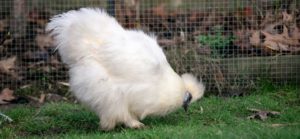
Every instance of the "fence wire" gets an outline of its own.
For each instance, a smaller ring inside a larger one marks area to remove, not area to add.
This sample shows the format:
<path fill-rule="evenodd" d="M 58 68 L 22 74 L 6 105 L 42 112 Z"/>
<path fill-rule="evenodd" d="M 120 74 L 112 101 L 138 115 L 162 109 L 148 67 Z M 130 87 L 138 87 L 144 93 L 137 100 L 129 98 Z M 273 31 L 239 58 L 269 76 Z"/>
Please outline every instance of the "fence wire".
<path fill-rule="evenodd" d="M 61 63 L 58 54 L 53 52 L 54 48 L 53 41 L 44 30 L 47 23 L 53 15 L 83 7 L 97 7 L 105 9 L 121 23 L 125 28 L 137 28 L 157 35 L 159 44 L 163 49 L 172 67 L 179 73 L 190 72 L 203 79 L 208 91 L 228 95 L 240 95 L 256 87 L 257 83 L 264 81 L 270 81 L 276 85 L 291 84 L 300 84 L 300 10 L 300 2 L 296 0 L 173 0 L 54 0 L 50 1 L 42 0 L 1 0 L 0 6 L 0 89 L 9 88 L 16 90 L 25 89 L 29 91 L 62 93 L 66 91 L 68 78 L 67 68 Z"/>

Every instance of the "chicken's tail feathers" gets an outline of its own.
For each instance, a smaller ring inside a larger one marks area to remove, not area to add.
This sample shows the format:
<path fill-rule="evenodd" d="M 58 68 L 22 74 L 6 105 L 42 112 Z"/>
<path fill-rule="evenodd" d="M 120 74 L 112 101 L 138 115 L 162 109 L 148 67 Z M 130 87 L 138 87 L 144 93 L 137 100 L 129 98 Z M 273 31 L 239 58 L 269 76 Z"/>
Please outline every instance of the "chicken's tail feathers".
<path fill-rule="evenodd" d="M 123 38 L 125 30 L 123 28 L 116 20 L 116 19 L 108 15 L 104 10 L 96 8 L 80 8 L 82 9 L 69 11 L 65 13 L 54 16 L 51 20 L 46 26 L 46 30 L 54 39 L 55 44 L 56 48 L 55 51 L 58 49 L 64 63 L 71 64 L 77 61 L 81 58 L 86 56 L 95 55 L 97 50 L 101 50 L 103 45 L 111 42 L 115 42 L 116 38 Z"/>
<path fill-rule="evenodd" d="M 186 89 L 191 93 L 192 97 L 192 102 L 193 102 L 199 99 L 204 96 L 205 87 L 202 81 L 200 80 L 199 82 L 194 76 L 190 74 L 189 74 L 186 73 L 181 76 L 185 85 Z"/>
<path fill-rule="evenodd" d="M 116 19 L 107 14 L 105 10 L 97 8 L 82 8 L 78 10 L 72 10 L 62 14 L 56 15 L 50 19 L 50 24 L 49 22 L 46 28 L 46 31 L 52 31 L 51 35 L 55 35 L 65 31 L 69 31 L 75 29 L 71 27 L 80 27 L 85 30 L 92 31 L 99 31 L 99 29 L 102 31 L 115 30 L 120 31 L 118 30 L 123 30 L 123 29 L 116 20 Z"/>

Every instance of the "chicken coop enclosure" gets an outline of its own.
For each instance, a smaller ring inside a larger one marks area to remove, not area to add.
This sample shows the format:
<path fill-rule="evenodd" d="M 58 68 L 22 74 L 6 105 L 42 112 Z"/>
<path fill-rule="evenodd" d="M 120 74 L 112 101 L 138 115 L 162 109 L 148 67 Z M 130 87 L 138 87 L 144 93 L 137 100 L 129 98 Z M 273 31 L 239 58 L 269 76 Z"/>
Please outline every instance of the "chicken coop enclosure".
<path fill-rule="evenodd" d="M 239 95 L 256 87 L 257 82 L 268 81 L 278 85 L 289 84 L 300 84 L 300 0 L 294 0 L 177 0 L 50 0 L 0 0 L 0 89 L 9 88 L 13 90 L 20 90 L 41 93 L 65 93 L 68 88 L 68 77 L 67 68 L 61 61 L 55 49 L 52 38 L 48 36 L 45 27 L 50 18 L 54 15 L 83 7 L 97 7 L 105 9 L 121 23 L 125 28 L 134 29 L 140 29 L 146 32 L 156 34 L 158 42 L 164 51 L 169 62 L 176 72 L 181 74 L 187 72 L 191 73 L 202 79 L 207 86 L 207 90 L 218 94 Z"/>

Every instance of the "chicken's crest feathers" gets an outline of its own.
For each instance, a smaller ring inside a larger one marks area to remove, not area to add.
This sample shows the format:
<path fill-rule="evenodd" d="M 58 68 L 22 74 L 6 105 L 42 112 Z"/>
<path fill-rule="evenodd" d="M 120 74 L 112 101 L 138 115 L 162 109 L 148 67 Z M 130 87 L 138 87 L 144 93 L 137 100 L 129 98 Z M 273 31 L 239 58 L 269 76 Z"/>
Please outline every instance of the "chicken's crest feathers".
<path fill-rule="evenodd" d="M 193 75 L 185 73 L 181 76 L 183 80 L 185 86 L 188 92 L 189 91 L 191 93 L 192 97 L 192 102 L 193 102 L 199 99 L 204 95 L 205 87 L 203 83 L 201 82 L 203 81 L 198 81 Z"/>

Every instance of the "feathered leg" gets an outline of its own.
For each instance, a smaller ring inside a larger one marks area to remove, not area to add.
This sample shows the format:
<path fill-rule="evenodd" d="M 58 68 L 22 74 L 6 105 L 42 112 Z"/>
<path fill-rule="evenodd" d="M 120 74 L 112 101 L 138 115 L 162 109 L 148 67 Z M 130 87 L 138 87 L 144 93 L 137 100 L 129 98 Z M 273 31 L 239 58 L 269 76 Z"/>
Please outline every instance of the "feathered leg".
<path fill-rule="evenodd" d="M 133 118 L 132 116 L 124 122 L 125 125 L 130 128 L 136 129 L 140 129 L 145 127 L 145 125 L 135 118 Z"/>

